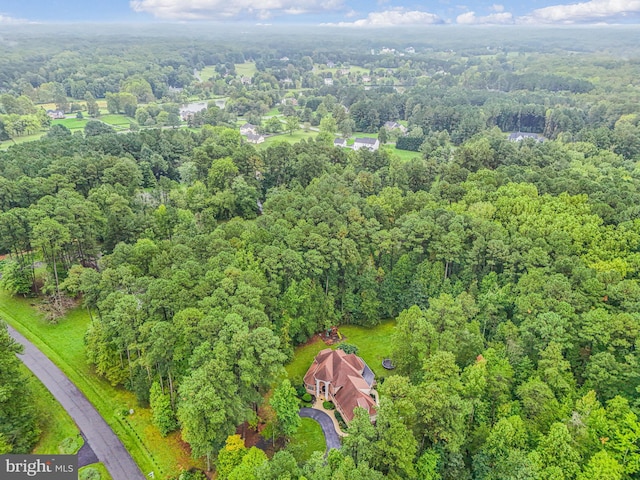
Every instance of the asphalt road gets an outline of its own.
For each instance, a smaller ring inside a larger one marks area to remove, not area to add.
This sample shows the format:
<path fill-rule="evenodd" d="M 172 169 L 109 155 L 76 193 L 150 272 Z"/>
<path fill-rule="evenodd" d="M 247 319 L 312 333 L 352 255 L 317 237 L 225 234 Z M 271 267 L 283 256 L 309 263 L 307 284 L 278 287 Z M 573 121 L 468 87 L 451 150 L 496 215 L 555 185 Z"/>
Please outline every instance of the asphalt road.
<path fill-rule="evenodd" d="M 331 449 L 340 449 L 341 443 L 331 418 L 324 412 L 311 408 L 301 408 L 299 412 L 299 416 L 305 418 L 311 418 L 319 423 L 323 431 L 327 447 L 327 452 Z"/>
<path fill-rule="evenodd" d="M 9 333 L 16 341 L 24 346 L 24 352 L 19 357 L 28 368 L 36 375 L 74 420 L 97 457 L 104 464 L 114 480 L 144 480 L 145 477 L 119 439 L 89 401 L 65 375 L 62 371 L 31 343 L 13 328 L 8 326 Z"/>

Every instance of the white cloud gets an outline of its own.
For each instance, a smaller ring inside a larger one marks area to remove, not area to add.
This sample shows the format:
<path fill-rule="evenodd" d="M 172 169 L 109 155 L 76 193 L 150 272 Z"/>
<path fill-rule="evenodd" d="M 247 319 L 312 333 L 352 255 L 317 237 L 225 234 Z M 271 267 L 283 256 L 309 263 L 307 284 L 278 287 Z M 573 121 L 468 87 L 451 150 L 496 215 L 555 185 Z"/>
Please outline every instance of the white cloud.
<path fill-rule="evenodd" d="M 412 26 L 438 24 L 444 23 L 442 19 L 437 15 L 432 13 L 421 11 L 408 11 L 401 9 L 394 9 L 381 12 L 370 12 L 366 18 L 357 20 L 353 22 L 343 22 L 323 25 L 354 27 L 371 27 Z"/>
<path fill-rule="evenodd" d="M 491 10 L 499 13 L 504 11 L 504 5 L 500 4 L 493 4 L 490 8 Z"/>
<path fill-rule="evenodd" d="M 505 12 L 490 14 L 486 16 L 476 16 L 474 11 L 470 11 L 462 14 L 457 17 L 455 21 L 459 24 L 468 25 L 505 25 L 514 23 L 514 19 L 512 14 L 508 12 Z"/>
<path fill-rule="evenodd" d="M 28 23 L 27 20 L 23 19 L 16 18 L 9 16 L 1 14 L 0 15 L 0 24 L 17 24 Z"/>
<path fill-rule="evenodd" d="M 343 6 L 343 0 L 266 0 L 258 2 L 254 0 L 130 0 L 130 7 L 136 12 L 145 12 L 162 19 L 191 20 L 222 20 L 241 16 L 255 17 L 263 19 L 279 14 L 299 15 L 305 13 L 340 10 Z"/>
<path fill-rule="evenodd" d="M 640 0 L 590 0 L 592 1 L 570 4 L 550 6 L 534 10 L 529 14 L 519 19 L 519 23 L 529 23 L 533 24 L 548 23 L 558 23 L 563 24 L 586 23 L 609 21 L 640 14 Z"/>

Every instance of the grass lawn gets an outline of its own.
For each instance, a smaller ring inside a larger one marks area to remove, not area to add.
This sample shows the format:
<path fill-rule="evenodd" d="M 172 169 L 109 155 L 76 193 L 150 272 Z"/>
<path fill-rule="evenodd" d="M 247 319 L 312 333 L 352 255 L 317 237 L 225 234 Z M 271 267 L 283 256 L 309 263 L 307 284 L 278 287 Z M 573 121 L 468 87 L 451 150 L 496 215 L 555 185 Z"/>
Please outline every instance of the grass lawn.
<path fill-rule="evenodd" d="M 60 454 L 59 446 L 66 438 L 78 436 L 80 432 L 72 419 L 46 388 L 26 367 L 22 366 L 29 379 L 29 383 L 34 394 L 36 408 L 39 413 L 39 426 L 42 432 L 40 438 L 33 451 L 34 454 Z"/>
<path fill-rule="evenodd" d="M 91 464 L 86 466 L 79 469 L 79 478 L 82 478 L 81 475 L 83 471 L 92 468 L 98 471 L 100 475 L 100 480 L 112 480 L 112 479 L 103 463 L 94 463 L 96 464 Z"/>
<path fill-rule="evenodd" d="M 84 393 L 119 437 L 145 474 L 151 471 L 162 478 L 179 473 L 182 468 L 187 469 L 194 465 L 177 432 L 163 439 L 151 422 L 151 413 L 149 409 L 139 407 L 132 393 L 120 388 L 116 388 L 94 374 L 85 357 L 84 336 L 90 321 L 88 314 L 82 309 L 74 309 L 56 324 L 47 323 L 31 304 L 32 300 L 11 297 L 8 293 L 0 290 L 0 316 L 17 329 L 43 351 Z M 122 417 L 119 413 L 132 408 L 136 411 L 132 416 Z"/>
<path fill-rule="evenodd" d="M 404 150 L 400 150 L 396 148 L 394 144 L 388 144 L 382 147 L 392 155 L 398 156 L 402 161 L 409 161 L 415 158 L 421 158 L 421 152 L 416 152 Z"/>
<path fill-rule="evenodd" d="M 339 327 L 339 331 L 345 338 L 345 342 L 356 345 L 359 349 L 358 355 L 362 357 L 376 375 L 382 375 L 386 372 L 380 363 L 391 354 L 391 338 L 396 322 L 392 319 L 373 327 L 364 327 L 352 325 L 344 325 Z M 316 337 L 315 341 L 296 348 L 293 360 L 284 367 L 289 378 L 294 386 L 301 381 L 318 352 L 328 347 L 323 341 Z M 330 348 L 337 348 L 338 345 L 334 345 Z"/>
<path fill-rule="evenodd" d="M 382 360 L 388 357 L 391 352 L 391 337 L 396 323 L 394 319 L 384 321 L 379 325 L 372 327 L 366 327 L 351 325 L 344 325 L 339 328 L 340 333 L 344 336 L 347 343 L 356 345 L 359 349 L 358 356 L 362 357 L 377 376 L 384 375 L 386 371 L 381 364 Z"/>
<path fill-rule="evenodd" d="M 296 434 L 292 436 L 288 447 L 299 463 L 303 462 L 308 460 L 314 451 L 324 452 L 326 449 L 326 443 L 320 425 L 314 420 L 307 418 L 302 418 L 302 423 Z"/>
<path fill-rule="evenodd" d="M 199 73 L 199 75 L 202 80 L 203 81 L 207 81 L 212 77 L 216 75 L 215 68 L 215 66 L 205 66 Z"/>
<path fill-rule="evenodd" d="M 83 129 L 86 125 L 89 120 L 91 120 L 87 118 L 79 119 L 75 118 L 69 118 L 52 120 L 51 124 L 52 126 L 58 124 L 64 125 L 66 127 L 71 130 Z"/>
<path fill-rule="evenodd" d="M 247 62 L 245 63 L 241 63 L 235 64 L 235 69 L 237 74 L 244 76 L 251 77 L 258 71 L 254 62 Z"/>
<path fill-rule="evenodd" d="M 116 114 L 110 114 L 106 115 L 101 115 L 98 119 L 110 125 L 115 126 L 123 126 L 129 129 L 130 123 L 136 120 L 131 118 L 124 115 Z"/>
<path fill-rule="evenodd" d="M 8 149 L 11 145 L 24 143 L 40 139 L 46 132 L 39 132 L 39 133 L 17 137 L 13 139 L 14 141 L 9 140 L 7 141 L 0 142 L 0 150 L 4 150 Z"/>
<path fill-rule="evenodd" d="M 302 382 L 304 376 L 316 355 L 320 351 L 327 347 L 325 343 L 316 337 L 315 336 L 315 341 L 296 348 L 293 360 L 285 366 L 286 371 L 289 378 L 294 386 Z"/>
<path fill-rule="evenodd" d="M 281 115 L 282 115 L 278 109 L 277 107 L 273 107 L 262 117 L 265 118 Z"/>
<path fill-rule="evenodd" d="M 302 130 L 296 130 L 291 136 L 289 133 L 285 133 L 266 138 L 264 142 L 258 145 L 259 148 L 265 148 L 276 143 L 284 141 L 290 143 L 296 143 L 300 141 L 300 140 L 314 138 L 317 136 L 318 132 L 305 132 Z"/>

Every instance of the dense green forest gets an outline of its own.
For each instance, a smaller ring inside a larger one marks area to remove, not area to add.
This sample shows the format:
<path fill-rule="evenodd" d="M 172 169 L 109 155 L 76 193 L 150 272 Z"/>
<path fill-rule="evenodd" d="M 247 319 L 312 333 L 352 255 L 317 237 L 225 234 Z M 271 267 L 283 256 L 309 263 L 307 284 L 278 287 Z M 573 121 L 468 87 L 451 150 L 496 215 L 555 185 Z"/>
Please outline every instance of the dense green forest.
<path fill-rule="evenodd" d="M 0 55 L 0 131 L 9 144 L 16 133 L 6 126 L 18 118 L 41 116 L 39 103 L 53 102 L 65 109 L 75 101 L 108 100 L 122 94 L 133 118 L 140 109 L 169 112 L 185 100 L 223 95 L 229 99 L 224 109 L 210 104 L 196 128 L 146 128 L 118 133 L 96 120 L 74 135 L 66 127 L 50 128 L 41 140 L 12 146 L 0 154 L 0 253 L 7 253 L 0 285 L 15 294 L 45 296 L 53 320 L 76 298 L 94 317 L 85 339 L 87 356 L 100 376 L 135 393 L 140 404 L 151 404 L 157 426 L 164 434 L 180 428 L 194 455 L 225 465 L 218 478 L 249 479 L 305 478 L 309 480 L 398 478 L 441 479 L 633 479 L 640 475 L 640 355 L 636 347 L 640 337 L 640 109 L 640 54 L 623 30 L 583 42 L 580 50 L 565 48 L 580 32 L 528 43 L 491 35 L 488 45 L 465 47 L 458 38 L 351 40 L 348 47 L 274 42 L 238 42 L 235 47 L 206 46 L 187 36 L 170 42 L 153 37 L 125 38 L 114 45 L 86 38 L 73 49 L 51 44 L 34 57 L 46 39 L 15 36 L 27 49 L 3 46 L 11 55 Z M 381 403 L 375 425 L 358 412 L 340 449 L 299 464 L 285 447 L 269 460 L 255 448 L 217 456 L 239 424 L 261 420 L 255 416 L 299 344 L 335 324 L 373 326 L 395 317 L 392 359 L 397 368 L 380 381 Z M 321 127 L 316 139 L 257 146 L 246 143 L 235 126 L 247 120 L 257 123 L 278 104 L 282 114 Z M 334 148 L 335 133 L 379 132 L 385 121 L 405 121 L 409 134 L 395 138 L 397 148 L 416 152 L 410 160 L 389 152 Z M 316 66 L 329 61 L 364 68 L 376 84 L 349 74 L 326 86 Z M 12 426 L 0 424 L 0 450 L 26 452 L 35 439 L 12 435 Z M 235 65 L 254 61 L 256 68 L 250 85 L 242 84 Z M 538 133 L 545 139 L 508 140 L 512 131 Z M 215 66 L 212 78 L 199 82 L 192 71 Z M 384 43 L 397 53 L 369 53 Z M 47 271 L 37 276 L 33 264 L 44 261 Z M 0 387 L 0 409 L 9 401 Z M 616 37 L 625 48 L 608 47 Z M 416 54 L 397 54 L 412 45 Z M 7 339 L 1 352 L 15 349 Z M 295 107 L 280 101 L 295 97 Z"/>

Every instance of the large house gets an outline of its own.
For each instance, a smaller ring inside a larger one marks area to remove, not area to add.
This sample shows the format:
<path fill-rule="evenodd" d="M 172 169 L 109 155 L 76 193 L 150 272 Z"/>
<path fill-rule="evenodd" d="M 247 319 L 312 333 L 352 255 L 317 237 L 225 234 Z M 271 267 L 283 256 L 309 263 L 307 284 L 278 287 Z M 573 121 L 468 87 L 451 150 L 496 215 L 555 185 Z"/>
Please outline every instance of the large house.
<path fill-rule="evenodd" d="M 257 131 L 258 127 L 249 123 L 244 123 L 240 128 L 240 134 L 243 135 L 253 134 L 257 134 Z"/>
<path fill-rule="evenodd" d="M 366 148 L 372 151 L 378 150 L 379 146 L 379 142 L 377 138 L 371 138 L 365 137 L 363 138 L 356 138 L 353 145 L 353 150 L 358 150 L 362 148 Z"/>
<path fill-rule="evenodd" d="M 263 143 L 265 140 L 264 136 L 259 134 L 247 133 L 246 138 L 249 143 L 258 144 Z"/>
<path fill-rule="evenodd" d="M 395 130 L 399 130 L 403 135 L 407 132 L 407 128 L 403 125 L 393 121 L 388 121 L 384 123 L 384 128 L 389 131 Z"/>
<path fill-rule="evenodd" d="M 514 132 L 509 135 L 508 140 L 514 142 L 519 142 L 525 139 L 530 138 L 538 142 L 544 141 L 544 137 L 538 134 L 534 133 Z"/>
<path fill-rule="evenodd" d="M 319 399 L 332 401 L 347 423 L 354 419 L 354 408 L 361 407 L 368 411 L 371 421 L 375 420 L 377 414 L 378 396 L 374 388 L 376 382 L 374 374 L 364 361 L 354 354 L 348 354 L 339 349 L 333 350 L 327 348 L 318 353 L 304 378 L 305 390 Z"/>

